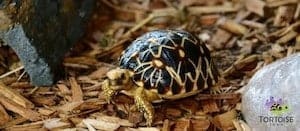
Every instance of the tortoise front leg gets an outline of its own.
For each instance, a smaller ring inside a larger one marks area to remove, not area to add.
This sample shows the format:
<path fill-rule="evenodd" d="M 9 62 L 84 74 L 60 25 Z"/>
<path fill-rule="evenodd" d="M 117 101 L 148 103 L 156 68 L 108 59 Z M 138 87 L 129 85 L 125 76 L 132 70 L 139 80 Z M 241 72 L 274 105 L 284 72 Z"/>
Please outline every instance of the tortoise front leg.
<path fill-rule="evenodd" d="M 107 79 L 105 80 L 104 80 L 101 87 L 104 95 L 108 103 L 110 103 L 110 102 L 112 98 L 117 92 L 118 90 L 115 86 L 111 85 L 108 79 Z"/>
<path fill-rule="evenodd" d="M 135 103 L 136 106 L 139 111 L 143 113 L 144 117 L 146 120 L 146 122 L 147 126 L 151 126 L 152 123 L 154 118 L 154 109 L 151 103 L 152 100 L 151 99 L 155 97 L 149 96 L 148 97 L 149 93 L 148 95 L 143 87 L 139 87 L 137 88 L 136 88 L 134 97 Z"/>

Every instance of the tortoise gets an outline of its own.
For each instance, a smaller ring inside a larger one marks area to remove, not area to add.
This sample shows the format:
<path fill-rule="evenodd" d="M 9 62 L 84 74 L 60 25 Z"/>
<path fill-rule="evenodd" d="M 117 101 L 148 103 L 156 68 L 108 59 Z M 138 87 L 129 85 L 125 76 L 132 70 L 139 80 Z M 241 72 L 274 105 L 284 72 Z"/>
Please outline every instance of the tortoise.
<path fill-rule="evenodd" d="M 115 69 L 111 70 L 107 73 L 107 79 L 103 81 L 102 89 L 108 101 L 111 101 L 112 96 L 121 90 L 125 90 L 130 92 L 134 98 L 135 104 L 138 110 L 143 113 L 146 120 L 146 124 L 150 126 L 152 123 L 154 115 L 154 110 L 152 103 L 183 98 L 194 95 L 210 87 L 218 82 L 218 72 L 214 65 L 209 51 L 204 42 L 186 31 L 180 30 L 153 30 L 139 37 L 129 46 L 123 52 L 119 60 L 119 67 Z"/>

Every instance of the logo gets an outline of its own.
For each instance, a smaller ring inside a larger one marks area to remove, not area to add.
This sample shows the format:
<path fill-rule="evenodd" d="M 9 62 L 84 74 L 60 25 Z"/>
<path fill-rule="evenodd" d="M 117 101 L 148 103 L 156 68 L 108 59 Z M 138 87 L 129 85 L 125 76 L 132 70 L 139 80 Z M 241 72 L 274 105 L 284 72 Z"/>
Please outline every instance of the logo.
<path fill-rule="evenodd" d="M 262 123 L 266 124 L 270 126 L 288 126 L 294 123 L 295 121 L 293 116 L 288 115 L 289 110 L 290 112 L 290 107 L 286 104 L 284 100 L 281 98 L 276 99 L 275 97 L 271 96 L 270 98 L 266 100 L 264 104 L 266 111 L 266 115 L 259 116 L 260 123 Z M 270 114 L 272 115 L 267 115 Z"/>
<path fill-rule="evenodd" d="M 274 98 L 274 97 L 271 96 L 269 100 L 268 98 L 265 103 L 266 108 L 275 116 L 279 116 L 285 114 L 283 113 L 288 112 L 289 108 L 287 105 L 284 105 L 283 100 L 281 98 L 276 101 Z"/>

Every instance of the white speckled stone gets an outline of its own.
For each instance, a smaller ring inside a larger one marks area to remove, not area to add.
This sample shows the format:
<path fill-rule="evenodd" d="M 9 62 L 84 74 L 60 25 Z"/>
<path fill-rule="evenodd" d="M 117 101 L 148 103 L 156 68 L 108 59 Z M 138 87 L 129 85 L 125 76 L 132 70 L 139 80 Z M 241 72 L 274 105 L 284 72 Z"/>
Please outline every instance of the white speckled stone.
<path fill-rule="evenodd" d="M 264 67 L 255 74 L 251 79 L 246 87 L 242 97 L 242 112 L 244 117 L 246 121 L 253 130 L 258 131 L 300 131 L 300 53 L 284 58 Z M 270 100 L 268 105 L 266 105 L 267 102 L 272 96 L 274 99 L 273 103 L 278 103 L 282 105 L 282 107 L 287 106 L 287 109 L 276 115 L 270 111 Z M 280 122 L 278 123 L 274 122 L 270 122 L 271 117 L 274 119 L 279 117 L 291 120 L 292 118 L 293 122 Z M 267 116 L 269 118 L 267 123 L 263 120 L 267 120 Z M 281 99 L 282 101 L 278 100 Z"/>

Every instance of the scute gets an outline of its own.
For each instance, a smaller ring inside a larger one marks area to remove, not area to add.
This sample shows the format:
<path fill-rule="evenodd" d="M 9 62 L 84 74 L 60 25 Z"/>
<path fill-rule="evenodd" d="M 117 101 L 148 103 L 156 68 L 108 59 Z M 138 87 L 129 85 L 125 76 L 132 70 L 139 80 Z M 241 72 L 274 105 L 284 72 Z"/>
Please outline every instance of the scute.
<path fill-rule="evenodd" d="M 209 86 L 217 82 L 218 71 L 214 67 L 209 52 L 204 43 L 186 31 L 172 30 L 156 30 L 145 34 L 138 38 L 125 50 L 123 55 L 120 58 L 120 67 L 134 71 L 133 81 L 140 81 L 144 82 L 144 88 L 149 90 L 156 89 L 159 94 L 164 95 L 174 95 L 182 93 L 190 93 L 194 91 L 200 91 L 209 85 Z M 155 62 L 161 62 L 165 66 L 154 66 Z M 152 62 L 155 60 L 160 60 L 158 61 Z M 134 53 L 138 54 L 133 56 Z"/>
<path fill-rule="evenodd" d="M 169 63 L 167 64 L 175 69 L 177 69 L 179 61 L 180 60 L 176 58 L 179 58 L 177 52 L 173 50 L 169 49 L 162 49 L 162 52 L 161 59 L 165 60 L 166 63 Z M 177 59 L 174 59 L 175 58 Z"/>

